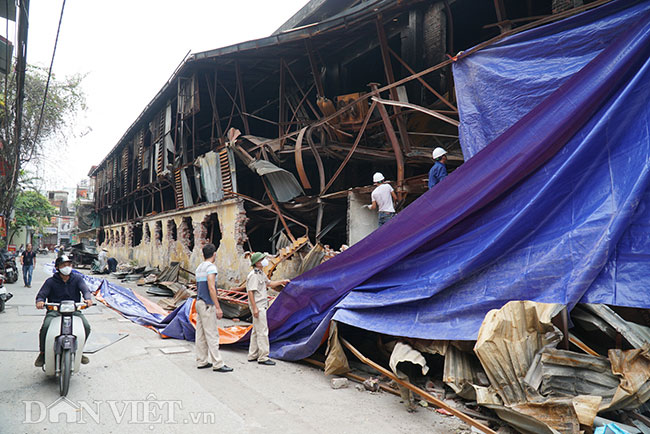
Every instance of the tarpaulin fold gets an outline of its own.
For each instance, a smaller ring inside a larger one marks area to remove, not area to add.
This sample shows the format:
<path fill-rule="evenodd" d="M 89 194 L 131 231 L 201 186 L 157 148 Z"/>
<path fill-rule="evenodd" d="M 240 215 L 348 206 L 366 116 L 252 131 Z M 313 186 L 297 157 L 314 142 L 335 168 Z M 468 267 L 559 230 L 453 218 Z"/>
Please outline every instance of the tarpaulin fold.
<path fill-rule="evenodd" d="M 595 21 L 608 20 L 611 14 L 627 14 L 624 28 L 603 43 L 605 47 L 542 99 L 529 99 L 529 111 L 453 173 L 372 234 L 339 255 L 293 280 L 268 310 L 273 356 L 286 359 L 298 359 L 311 355 L 320 344 L 330 319 L 381 333 L 429 339 L 475 340 L 485 313 L 514 299 L 573 305 L 579 302 L 600 302 L 650 308 L 643 286 L 624 270 L 648 268 L 637 256 L 650 253 L 650 234 L 643 220 L 650 207 L 646 206 L 650 152 L 650 7 L 650 2 L 617 1 L 610 9 L 574 21 L 574 34 L 581 34 L 581 27 L 593 28 Z M 517 44 L 501 55 L 515 74 L 518 43 L 536 51 L 542 59 L 545 52 L 561 50 L 562 39 L 548 38 L 564 28 L 562 22 L 517 35 Z M 566 75 L 560 63 L 555 70 L 544 69 L 546 74 Z M 531 66 L 523 75 L 539 73 Z M 456 80 L 457 87 L 462 88 L 465 82 Z"/>

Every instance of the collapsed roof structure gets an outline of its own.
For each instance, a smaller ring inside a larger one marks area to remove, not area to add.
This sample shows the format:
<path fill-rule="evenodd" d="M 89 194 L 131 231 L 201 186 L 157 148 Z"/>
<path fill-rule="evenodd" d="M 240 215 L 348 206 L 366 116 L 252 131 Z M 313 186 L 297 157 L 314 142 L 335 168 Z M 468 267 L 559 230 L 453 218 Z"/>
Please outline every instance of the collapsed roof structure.
<path fill-rule="evenodd" d="M 273 357 L 296 361 L 311 356 L 328 340 L 328 366 L 337 345 L 358 356 L 358 352 L 337 333 L 342 327 L 376 334 L 445 358 L 445 382 L 459 394 L 491 409 L 521 432 L 579 432 L 582 426 L 593 426 L 597 413 L 639 409 L 650 397 L 650 323 L 646 314 L 628 308 L 650 308 L 645 281 L 649 274 L 650 142 L 650 0 L 617 0 L 597 2 L 549 20 L 586 12 L 521 33 L 510 32 L 415 74 L 389 79 L 388 83 L 327 112 L 323 95 L 309 111 L 318 118 L 278 132 L 278 139 L 264 139 L 251 135 L 245 107 L 238 112 L 245 132 L 222 129 L 224 151 L 233 153 L 226 161 L 243 161 L 262 178 L 266 197 L 254 199 L 258 207 L 267 198 L 278 217 L 290 217 L 296 225 L 306 220 L 305 235 L 318 236 L 335 213 L 327 191 L 331 186 L 347 195 L 348 236 L 353 212 L 346 182 L 361 182 L 361 160 L 355 167 L 353 155 L 372 155 L 373 166 L 394 174 L 408 205 L 391 221 L 313 269 L 303 270 L 274 301 L 268 312 Z M 414 103 L 407 87 L 408 103 L 398 96 L 381 95 L 452 64 L 458 108 L 460 143 L 465 162 L 427 193 L 408 177 L 418 172 L 419 145 L 403 140 L 413 131 L 423 134 L 432 131 L 441 142 L 456 115 L 450 110 L 456 99 L 439 87 L 425 90 L 439 94 L 431 104 Z M 192 339 L 191 299 L 167 317 L 152 317 L 146 321 L 167 336 Z M 381 51 L 381 29 L 418 2 L 378 2 L 373 3 L 388 21 L 372 19 Z M 371 102 L 352 130 L 339 118 L 363 100 Z M 352 135 L 338 165 L 318 167 L 345 138 Z M 116 287 L 103 285 L 99 293 L 119 305 L 124 297 Z M 246 328 L 232 328 L 225 341 L 246 344 Z M 330 19 L 340 25 L 369 11 L 352 8 L 355 12 Z M 433 122 L 432 126 L 414 130 L 413 117 Z M 233 103 L 228 123 L 232 126 L 237 108 Z M 399 154 L 404 157 L 404 177 L 400 177 Z M 234 189 L 223 193 L 250 200 Z M 224 55 L 237 52 L 233 47 L 216 51 Z M 306 104 L 308 92 L 300 93 L 299 104 Z M 308 42 L 305 66 L 311 69 Z M 380 152 L 392 153 L 392 158 L 381 159 Z M 390 113 L 384 106 L 405 108 Z M 400 117 L 408 129 L 401 135 Z M 334 172 L 329 181 L 320 175 Z M 576 326 L 569 332 L 569 317 Z M 282 160 L 285 151 L 294 158 Z M 380 115 L 373 125 L 373 111 Z"/>
<path fill-rule="evenodd" d="M 449 151 L 448 167 L 451 171 L 464 161 L 458 138 L 458 116 L 449 55 L 543 16 L 552 21 L 594 5 L 553 15 L 551 0 L 473 5 L 470 1 L 331 1 L 313 0 L 272 36 L 188 56 L 92 174 L 96 179 L 96 211 L 100 218 L 99 243 L 120 260 L 132 260 L 163 267 L 176 260 L 189 270 L 201 262 L 200 247 L 208 240 L 218 246 L 218 264 L 237 271 L 221 276 L 223 287 L 237 286 L 246 267 L 221 258 L 243 257 L 245 250 L 273 252 L 292 244 L 295 248 L 323 244 L 335 249 L 358 242 L 377 227 L 377 214 L 359 206 L 369 202 L 372 172 L 380 171 L 395 184 L 402 208 L 426 191 L 426 175 L 431 165 L 431 149 L 440 145 Z M 283 277 L 293 277 L 306 268 L 294 257 L 294 264 L 278 267 Z M 296 241 L 306 234 L 307 244 Z"/>

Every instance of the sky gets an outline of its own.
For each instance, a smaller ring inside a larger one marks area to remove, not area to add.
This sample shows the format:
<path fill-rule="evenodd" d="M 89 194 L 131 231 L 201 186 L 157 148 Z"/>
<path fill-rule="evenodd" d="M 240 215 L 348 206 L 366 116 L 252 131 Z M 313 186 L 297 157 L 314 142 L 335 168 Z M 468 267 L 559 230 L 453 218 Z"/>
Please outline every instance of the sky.
<path fill-rule="evenodd" d="M 98 164 L 162 87 L 189 51 L 199 52 L 269 35 L 301 8 L 308 0 L 240 0 L 236 1 L 214 0 L 115 0 L 110 2 L 95 0 L 66 0 L 53 69 L 54 76 L 87 75 L 81 85 L 86 95 L 87 110 L 78 117 L 68 143 L 49 143 L 46 158 L 37 165 L 30 168 L 45 180 L 43 187 L 48 190 L 59 189 L 71 189 L 86 176 L 92 165 Z M 27 63 L 49 67 L 63 0 L 31 0 L 27 56 Z M 10 29 L 9 39 L 15 40 L 15 31 Z"/>

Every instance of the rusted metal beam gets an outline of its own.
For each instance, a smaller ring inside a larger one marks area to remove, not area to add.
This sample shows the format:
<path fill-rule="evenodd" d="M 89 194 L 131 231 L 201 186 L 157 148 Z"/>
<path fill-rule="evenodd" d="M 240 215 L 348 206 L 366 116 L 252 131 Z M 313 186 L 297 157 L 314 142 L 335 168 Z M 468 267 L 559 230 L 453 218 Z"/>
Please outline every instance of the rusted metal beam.
<path fill-rule="evenodd" d="M 303 127 L 300 131 L 297 138 L 295 147 L 294 156 L 297 170 L 302 184 L 305 189 L 311 189 L 311 185 L 305 171 L 302 155 L 302 144 L 307 127 Z"/>
<path fill-rule="evenodd" d="M 390 57 L 388 43 L 382 22 L 381 21 L 381 16 L 378 16 L 376 22 L 377 32 L 380 44 L 380 48 L 386 77 L 388 84 L 393 84 L 395 80 Z M 400 115 L 401 111 L 399 107 L 394 107 L 394 110 L 397 115 L 396 121 L 404 149 L 408 153 L 411 148 L 406 126 L 403 119 Z M 396 88 L 391 88 L 390 91 L 391 98 L 396 101 L 399 100 L 398 94 Z"/>
<path fill-rule="evenodd" d="M 248 122 L 248 117 L 243 113 L 247 112 L 245 100 L 245 96 L 241 71 L 238 60 L 235 64 L 238 91 L 241 106 L 241 110 L 240 112 L 244 126 L 244 130 L 246 135 L 250 135 L 250 130 Z"/>
<path fill-rule="evenodd" d="M 455 112 L 457 113 L 458 111 L 457 107 L 450 102 L 439 93 L 423 79 L 421 77 L 417 77 L 417 79 L 424 87 L 435 95 L 439 99 L 449 107 Z M 415 74 L 415 72 L 404 60 L 399 57 L 395 51 L 388 47 L 390 54 L 411 74 Z"/>
<path fill-rule="evenodd" d="M 305 99 L 307 103 L 314 115 L 315 115 L 316 119 L 320 119 L 321 115 L 319 113 L 313 105 L 306 96 L 308 95 L 302 90 L 302 88 L 294 75 L 291 70 L 289 66 L 286 62 L 283 62 L 283 64 L 293 81 L 297 88 L 301 94 Z"/>
<path fill-rule="evenodd" d="M 319 174 L 320 187 L 321 191 L 325 185 L 325 177 L 324 168 L 320 154 L 319 154 L 312 137 L 312 132 L 314 127 L 309 127 L 306 132 L 307 141 L 311 149 L 314 156 Z M 323 136 L 321 136 L 321 145 L 325 144 L 324 143 Z"/>
<path fill-rule="evenodd" d="M 311 39 L 305 39 L 305 44 L 307 51 L 311 69 L 318 96 L 319 97 L 325 97 L 324 90 L 319 71 L 318 70 L 316 60 L 313 54 L 314 51 Z"/>
<path fill-rule="evenodd" d="M 402 188 L 403 190 L 404 174 L 404 160 L 402 152 L 394 130 L 387 112 L 383 105 L 379 104 L 377 108 L 384 124 L 386 135 L 393 148 L 397 165 L 397 177 L 398 189 L 397 194 L 399 199 L 401 200 L 403 195 Z M 378 91 L 378 83 L 371 83 L 370 86 L 373 91 Z"/>
<path fill-rule="evenodd" d="M 289 228 L 283 215 L 276 201 L 266 183 L 265 179 L 262 176 L 262 182 L 264 186 L 266 192 L 271 202 L 274 209 L 275 209 L 278 216 L 288 236 L 293 243 L 295 243 L 296 239 L 293 235 Z"/>
<path fill-rule="evenodd" d="M 503 0 L 494 0 L 494 3 L 498 25 L 502 34 L 510 30 L 511 30 L 511 23 L 507 19 L 507 14 L 505 6 Z"/>
<path fill-rule="evenodd" d="M 372 101 L 385 105 L 397 106 L 414 110 L 424 113 L 457 127 L 458 127 L 460 122 L 441 114 L 436 111 L 429 109 L 413 104 L 399 101 L 395 101 L 387 100 L 376 97 L 371 97 Z"/>
<path fill-rule="evenodd" d="M 286 113 L 285 102 L 285 72 L 283 66 L 284 61 L 281 57 L 280 62 L 280 70 L 279 99 L 279 106 L 278 125 L 279 137 L 283 137 L 285 133 L 285 117 Z M 280 139 L 280 149 L 283 149 L 286 139 Z"/>
<path fill-rule="evenodd" d="M 218 106 L 216 98 L 217 75 L 218 73 L 215 68 L 214 75 L 214 86 L 211 85 L 206 72 L 205 77 L 210 97 L 210 102 L 213 110 L 212 123 L 213 127 L 216 123 L 217 133 L 219 138 L 223 137 L 223 133 L 220 122 L 220 118 L 218 110 Z M 211 133 L 211 143 L 213 138 L 213 130 Z"/>
<path fill-rule="evenodd" d="M 304 228 L 307 236 L 309 230 L 308 226 L 288 216 L 284 216 L 279 209 L 265 205 L 255 199 L 243 194 L 235 192 L 230 190 L 222 189 L 225 193 L 234 195 L 239 197 L 263 208 L 274 213 L 280 217 L 282 214 L 282 217 Z"/>
<path fill-rule="evenodd" d="M 328 190 L 337 178 L 349 161 L 356 149 L 364 133 L 368 123 L 375 108 L 377 104 L 374 100 L 368 111 L 356 138 L 354 144 L 353 144 L 344 160 L 331 178 L 327 184 L 320 193 L 321 196 Z"/>
<path fill-rule="evenodd" d="M 342 337 L 339 337 L 340 342 L 345 347 L 362 362 L 375 369 L 385 376 L 405 387 L 415 393 L 419 395 L 425 400 L 435 405 L 436 407 L 444 409 L 452 414 L 464 422 L 476 428 L 482 432 L 488 434 L 497 434 L 487 426 L 466 415 L 455 408 L 436 398 L 424 390 L 412 384 L 397 377 L 393 372 L 389 371 L 382 366 L 374 362 L 366 357 Z"/>

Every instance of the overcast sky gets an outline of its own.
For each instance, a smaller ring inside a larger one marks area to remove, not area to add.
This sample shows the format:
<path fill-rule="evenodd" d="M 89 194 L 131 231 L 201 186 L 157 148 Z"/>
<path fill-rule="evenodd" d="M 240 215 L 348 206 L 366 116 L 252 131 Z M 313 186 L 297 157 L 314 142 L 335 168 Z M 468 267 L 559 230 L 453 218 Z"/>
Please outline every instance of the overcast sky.
<path fill-rule="evenodd" d="M 74 138 L 65 146 L 52 150 L 37 171 L 48 180 L 46 189 L 60 189 L 73 187 L 86 176 L 91 166 L 100 162 L 168 79 L 189 50 L 199 52 L 269 35 L 303 6 L 308 0 L 240 0 L 236 1 L 210 0 L 116 0 L 111 2 L 95 0 L 67 0 L 65 7 L 53 71 L 56 75 L 63 76 L 78 73 L 87 74 L 82 86 L 87 97 L 88 110 L 78 120 Z M 28 63 L 49 66 L 62 4 L 62 0 L 31 0 L 27 58 Z M 8 38 L 15 40 L 11 30 Z"/>

